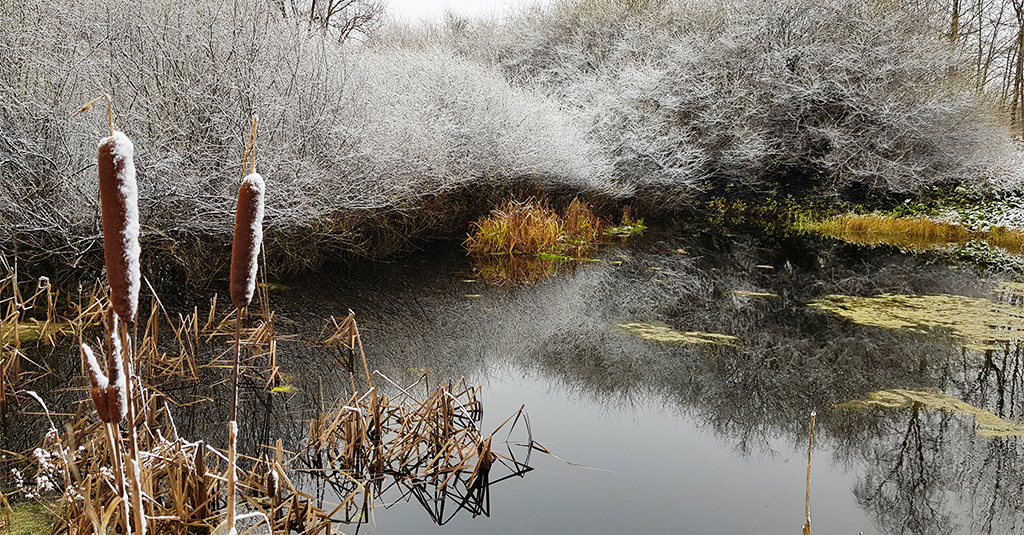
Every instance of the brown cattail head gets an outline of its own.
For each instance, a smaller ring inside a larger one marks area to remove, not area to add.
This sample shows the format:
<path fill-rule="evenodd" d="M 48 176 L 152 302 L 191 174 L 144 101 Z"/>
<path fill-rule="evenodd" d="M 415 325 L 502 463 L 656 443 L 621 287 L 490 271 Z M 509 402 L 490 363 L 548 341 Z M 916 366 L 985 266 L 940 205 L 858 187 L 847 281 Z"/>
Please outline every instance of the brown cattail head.
<path fill-rule="evenodd" d="M 95 406 L 100 419 L 105 422 L 110 421 L 110 417 L 107 400 L 108 382 L 108 378 L 103 372 L 98 362 L 89 346 L 83 343 L 80 347 L 85 358 L 91 385 L 90 394 Z"/>
<path fill-rule="evenodd" d="M 112 307 L 108 307 L 104 317 L 107 330 L 107 368 L 108 380 L 107 395 L 108 409 L 113 422 L 119 422 L 124 419 L 127 413 L 127 405 L 128 401 L 126 379 L 123 366 L 122 346 L 118 334 L 118 317 Z"/>
<path fill-rule="evenodd" d="M 230 277 L 230 293 L 232 302 L 237 309 L 247 307 L 254 293 L 258 265 L 257 261 L 262 242 L 263 233 L 262 224 L 264 212 L 264 179 L 257 173 L 253 172 L 244 178 L 239 191 L 233 242 Z"/>
<path fill-rule="evenodd" d="M 140 256 L 137 187 L 133 157 L 133 144 L 122 132 L 115 132 L 110 136 L 100 140 L 98 158 L 99 184 L 103 221 L 105 264 L 108 280 L 111 290 L 111 303 L 120 319 L 127 323 L 133 322 L 136 314 L 141 279 L 139 261 Z"/>
<path fill-rule="evenodd" d="M 280 483 L 279 476 L 275 469 L 271 467 L 267 475 L 267 479 L 266 486 L 267 496 L 273 499 L 278 496 L 280 488 Z"/>

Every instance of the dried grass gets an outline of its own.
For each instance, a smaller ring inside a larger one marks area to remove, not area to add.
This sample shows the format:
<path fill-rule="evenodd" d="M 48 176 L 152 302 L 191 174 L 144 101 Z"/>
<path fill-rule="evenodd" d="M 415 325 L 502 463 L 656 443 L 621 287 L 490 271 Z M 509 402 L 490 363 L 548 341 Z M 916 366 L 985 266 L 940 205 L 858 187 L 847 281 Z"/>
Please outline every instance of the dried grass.
<path fill-rule="evenodd" d="M 510 200 L 474 224 L 475 230 L 471 232 L 464 244 L 469 251 L 475 254 L 510 255 L 521 254 L 535 256 L 543 254 L 572 254 L 579 256 L 589 251 L 602 234 L 602 224 L 587 205 L 577 197 L 572 200 L 561 217 L 549 207 L 546 200 L 528 200 L 524 202 Z"/>
<path fill-rule="evenodd" d="M 371 517 L 375 498 L 396 488 L 404 499 L 419 501 L 437 522 L 445 522 L 458 511 L 487 515 L 492 466 L 507 467 L 503 478 L 527 473 L 529 453 L 534 447 L 525 410 L 521 410 L 496 430 L 527 427 L 527 462 L 516 460 L 510 445 L 507 454 L 495 451 L 492 436 L 481 433 L 482 406 L 479 387 L 471 388 L 460 382 L 452 387 L 443 384 L 431 390 L 426 383 L 400 388 L 378 372 L 369 372 L 353 312 L 341 320 L 331 318 L 319 344 L 336 348 L 354 366 L 357 352 L 368 383 L 364 394 L 352 394 L 311 420 L 308 439 L 298 453 L 287 455 L 279 439 L 270 459 L 238 456 L 246 468 L 237 474 L 238 520 L 250 515 L 277 533 L 329 533 L 331 522 L 365 522 Z M 274 327 L 274 315 L 258 316 L 244 330 L 230 311 L 218 311 L 216 296 L 207 311 L 172 317 L 154 295 L 145 327 L 140 330 L 138 367 L 146 372 L 133 376 L 134 424 L 125 428 L 98 420 L 91 403 L 80 403 L 62 430 L 53 429 L 40 447 L 53 453 L 50 475 L 67 489 L 60 501 L 53 533 L 125 532 L 128 524 L 134 533 L 137 521 L 121 505 L 131 501 L 132 460 L 138 464 L 139 507 L 147 529 L 155 533 L 183 534 L 208 531 L 224 521 L 227 502 L 229 456 L 201 442 L 190 441 L 181 436 L 172 416 L 173 398 L 162 393 L 160 386 L 199 381 L 203 367 L 227 368 L 235 329 L 251 358 L 244 361 L 246 374 L 265 373 L 269 385 L 280 377 L 274 364 L 278 334 Z M 105 347 L 111 326 L 102 322 L 111 305 L 98 289 L 86 300 L 69 308 L 70 318 L 51 317 L 50 323 L 65 322 L 78 339 L 94 340 L 96 347 Z M 321 500 L 300 491 L 291 480 L 296 471 L 317 478 L 337 491 L 340 501 L 327 508 Z M 33 298 L 18 303 L 41 302 L 49 289 L 43 284 Z M 126 445 L 132 434 L 138 435 L 136 454 Z M 11 292 L 12 282 L 3 281 L 0 291 Z M 397 393 L 393 398 L 383 393 L 386 389 Z"/>
<path fill-rule="evenodd" d="M 1014 253 L 1024 252 L 1024 232 L 1016 229 L 997 227 L 984 231 L 973 231 L 965 226 L 921 217 L 909 218 L 896 218 L 875 214 L 870 215 L 844 215 L 815 224 L 813 228 L 822 234 L 842 239 L 854 243 L 872 245 L 885 244 L 919 250 L 942 245 L 963 243 L 974 240 L 983 240 Z"/>
<path fill-rule="evenodd" d="M 561 222 L 557 214 L 547 206 L 546 201 L 532 201 L 520 202 L 511 199 L 502 206 L 492 211 L 490 215 L 473 224 L 477 228 L 464 243 L 471 252 L 482 254 L 520 254 L 535 255 L 545 252 L 554 252 L 558 249 L 561 226 Z"/>

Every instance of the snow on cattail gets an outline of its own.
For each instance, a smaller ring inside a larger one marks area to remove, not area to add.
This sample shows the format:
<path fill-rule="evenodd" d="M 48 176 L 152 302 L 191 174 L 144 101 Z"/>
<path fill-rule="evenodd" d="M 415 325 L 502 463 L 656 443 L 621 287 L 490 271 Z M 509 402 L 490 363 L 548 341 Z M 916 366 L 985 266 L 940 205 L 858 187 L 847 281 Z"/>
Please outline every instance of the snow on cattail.
<path fill-rule="evenodd" d="M 102 421 L 110 423 L 119 423 L 124 417 L 126 412 L 127 404 L 123 374 L 118 374 L 120 379 L 111 382 L 101 368 L 92 350 L 88 345 L 83 343 L 81 346 L 82 352 L 85 357 L 91 385 L 90 394 L 96 408 L 98 416 Z M 117 373 L 112 369 L 107 371 L 112 374 Z"/>
<path fill-rule="evenodd" d="M 239 191 L 233 241 L 230 276 L 230 296 L 235 307 L 240 309 L 249 305 L 254 292 L 258 265 L 257 261 L 263 237 L 262 223 L 264 212 L 264 180 L 258 173 L 253 172 L 244 178 Z"/>
<path fill-rule="evenodd" d="M 110 421 L 107 401 L 108 379 L 102 370 L 90 347 L 84 343 L 80 346 L 85 357 L 91 385 L 90 394 L 95 406 L 100 419 L 105 422 Z"/>
<path fill-rule="evenodd" d="M 119 422 L 124 419 L 127 414 L 128 401 L 126 379 L 124 371 L 124 363 L 121 351 L 122 347 L 118 335 L 118 324 L 117 315 L 111 307 L 106 310 L 105 319 L 107 326 L 107 339 L 108 355 L 107 362 L 108 384 L 108 408 L 110 415 L 114 422 Z"/>
<path fill-rule="evenodd" d="M 111 136 L 102 139 L 99 144 L 98 164 L 100 197 L 102 207 L 105 263 L 108 280 L 111 290 L 111 303 L 121 320 L 127 323 L 133 322 L 136 314 L 141 279 L 139 260 L 140 255 L 137 187 L 133 157 L 133 144 L 127 136 L 120 132 L 113 132 Z"/>

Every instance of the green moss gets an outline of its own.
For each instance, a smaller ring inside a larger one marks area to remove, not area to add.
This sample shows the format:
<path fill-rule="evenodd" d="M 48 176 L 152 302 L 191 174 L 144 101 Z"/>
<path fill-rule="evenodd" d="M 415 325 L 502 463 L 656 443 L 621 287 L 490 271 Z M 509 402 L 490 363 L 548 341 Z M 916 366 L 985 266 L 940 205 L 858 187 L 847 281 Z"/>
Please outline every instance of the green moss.
<path fill-rule="evenodd" d="M 0 529 L 0 535 L 36 535 L 50 533 L 55 519 L 53 511 L 43 504 L 36 502 L 13 503 L 10 518 L 10 523 Z M 6 510 L 0 505 L 0 525 L 7 524 Z"/>
<path fill-rule="evenodd" d="M 551 253 L 541 253 L 537 255 L 537 259 L 546 260 L 556 261 L 563 262 L 569 262 L 573 260 L 573 258 L 569 256 L 562 255 Z"/>
<path fill-rule="evenodd" d="M 870 392 L 865 400 L 856 400 L 837 405 L 837 408 L 854 409 L 893 408 L 909 408 L 917 404 L 933 409 L 972 416 L 975 421 L 977 434 L 992 437 L 1009 437 L 1024 436 L 1024 425 L 1003 419 L 988 411 L 974 406 L 935 390 L 892 389 L 883 391 Z"/>
<path fill-rule="evenodd" d="M 68 327 L 67 323 L 50 322 L 44 323 L 31 319 L 27 321 L 19 322 L 17 326 L 17 333 L 18 341 L 23 344 L 30 343 L 36 343 L 50 336 L 55 336 L 63 334 Z M 15 340 L 13 333 L 5 329 L 3 335 L 2 344 L 13 344 Z"/>

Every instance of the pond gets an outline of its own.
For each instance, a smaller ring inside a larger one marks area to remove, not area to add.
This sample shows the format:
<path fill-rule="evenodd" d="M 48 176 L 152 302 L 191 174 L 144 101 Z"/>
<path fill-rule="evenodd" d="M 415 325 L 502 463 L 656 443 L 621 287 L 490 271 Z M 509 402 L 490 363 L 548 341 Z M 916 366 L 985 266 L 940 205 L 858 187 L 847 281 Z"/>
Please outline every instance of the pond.
<path fill-rule="evenodd" d="M 351 308 L 356 310 L 369 364 L 400 383 L 426 372 L 433 381 L 460 379 L 483 386 L 484 431 L 489 433 L 525 403 L 535 439 L 558 457 L 532 452 L 533 472 L 491 485 L 487 518 L 463 511 L 436 527 L 418 502 L 384 496 L 373 523 L 358 530 L 373 532 L 501 533 L 542 532 L 585 533 L 618 531 L 732 533 L 798 532 L 804 521 L 807 443 L 811 411 L 817 411 L 811 487 L 812 527 L 821 533 L 1010 533 L 1021 527 L 1020 438 L 979 436 L 972 415 L 915 404 L 902 408 L 835 408 L 881 390 L 939 391 L 1007 419 L 1020 418 L 1018 341 L 985 346 L 966 344 L 944 328 L 900 330 L 858 324 L 808 304 L 830 295 L 949 295 L 992 299 L 999 280 L 985 280 L 971 266 L 951 267 L 882 247 L 873 249 L 805 236 L 773 237 L 692 232 L 651 238 L 626 246 L 604 246 L 591 262 L 558 266 L 550 278 L 526 285 L 495 285 L 476 280 L 472 263 L 458 249 L 442 246 L 407 263 L 348 267 L 270 297 L 288 321 L 313 324 Z M 722 336 L 723 343 L 645 339 L 631 324 L 651 326 L 657 331 Z"/>
<path fill-rule="evenodd" d="M 396 488 L 377 497 L 371 523 L 335 525 L 344 533 L 798 533 L 804 521 L 810 415 L 816 410 L 810 492 L 813 533 L 1016 533 L 1024 529 L 1024 450 L 1021 446 L 1022 377 L 1020 344 L 1014 321 L 961 335 L 935 319 L 906 320 L 898 328 L 857 320 L 835 310 L 854 306 L 840 297 L 933 296 L 992 304 L 999 315 L 1024 315 L 1007 276 L 982 274 L 973 266 L 953 266 L 883 246 L 872 248 L 804 235 L 781 236 L 680 230 L 627 243 L 603 245 L 590 262 L 551 265 L 552 276 L 528 284 L 498 284 L 482 281 L 471 260 L 454 244 L 439 244 L 402 262 L 338 266 L 310 277 L 272 286 L 270 301 L 281 336 L 279 361 L 291 389 L 272 395 L 258 382 L 243 383 L 240 448 L 251 453 L 281 437 L 294 449 L 307 431 L 311 407 L 349 397 L 354 379 L 331 351 L 288 340 L 317 337 L 328 319 L 355 310 L 368 367 L 405 386 L 426 375 L 431 385 L 446 381 L 482 385 L 483 433 L 491 433 L 525 404 L 532 438 L 543 448 L 525 449 L 521 424 L 506 441 L 508 425 L 494 435 L 495 449 L 527 461 L 534 470 L 502 481 L 496 472 L 484 498 L 460 511 L 457 502 L 422 504 Z M 208 412 L 223 414 L 223 394 L 212 394 L 217 409 L 178 419 L 182 435 L 220 436 L 222 427 Z M 339 499 L 313 479 L 297 478 L 310 492 L 334 503 Z M 970 323 L 970 311 L 954 309 L 954 323 Z M 891 403 L 871 402 L 878 394 L 907 397 Z M 899 313 L 871 301 L 878 317 Z"/>

